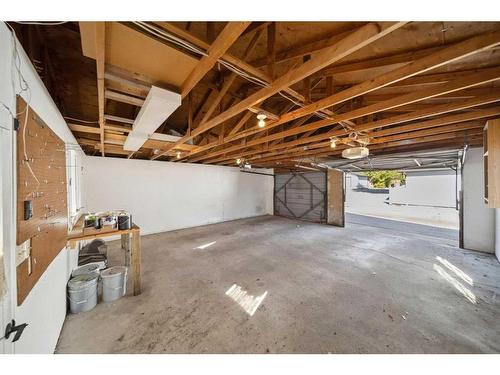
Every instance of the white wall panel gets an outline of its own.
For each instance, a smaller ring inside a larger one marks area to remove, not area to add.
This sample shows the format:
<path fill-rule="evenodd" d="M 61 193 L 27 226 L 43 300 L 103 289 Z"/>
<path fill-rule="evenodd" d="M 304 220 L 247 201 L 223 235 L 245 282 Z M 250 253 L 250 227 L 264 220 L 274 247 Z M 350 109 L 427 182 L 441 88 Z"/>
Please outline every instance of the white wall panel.
<path fill-rule="evenodd" d="M 487 207 L 483 200 L 484 194 L 484 189 L 483 160 L 482 158 L 483 152 L 482 148 L 472 148 L 467 151 L 465 163 L 462 176 L 463 184 L 463 196 L 464 234 L 464 246 L 466 249 L 477 250 L 490 253 L 495 253 L 495 210 Z"/>
<path fill-rule="evenodd" d="M 175 163 L 157 161 L 94 157 L 86 156 L 84 160 L 83 181 L 83 199 L 89 212 L 124 209 L 130 212 L 135 223 L 141 227 L 142 234 L 154 233 L 267 214 L 272 214 L 273 177 L 240 172 L 239 168 L 183 163 Z"/>
<path fill-rule="evenodd" d="M 1 107 L 0 112 L 0 125 L 4 128 L 1 133 L 0 155 L 2 175 L 2 207 L 3 223 L 1 240 L 4 248 L 6 265 L 8 272 L 12 311 L 3 312 L 6 319 L 7 313 L 16 319 L 16 323 L 29 323 L 21 339 L 12 346 L 16 353 L 53 353 L 66 313 L 66 303 L 65 290 L 68 277 L 72 269 L 76 264 L 76 255 L 64 248 L 46 270 L 39 281 L 29 294 L 21 306 L 17 306 L 16 295 L 15 240 L 16 236 L 15 219 L 16 186 L 15 171 L 15 133 L 12 129 L 12 120 L 8 112 Z M 75 139 L 59 111 L 19 43 L 17 47 L 20 64 L 20 69 L 29 87 L 29 92 L 24 91 L 21 95 L 58 136 L 68 144 L 78 149 Z M 0 23 L 0 83 L 0 100 L 15 113 L 16 93 L 20 92 L 18 85 L 19 80 L 17 72 L 12 72 L 12 59 L 13 53 L 12 34 L 4 23 Z M 10 305 L 1 300 L 3 306 Z"/>

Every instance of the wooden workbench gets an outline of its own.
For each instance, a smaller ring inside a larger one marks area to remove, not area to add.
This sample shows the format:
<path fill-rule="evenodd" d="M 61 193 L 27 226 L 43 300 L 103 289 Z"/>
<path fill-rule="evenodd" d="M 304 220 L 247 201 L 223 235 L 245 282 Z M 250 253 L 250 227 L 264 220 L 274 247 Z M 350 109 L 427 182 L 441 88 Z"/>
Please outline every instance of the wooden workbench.
<path fill-rule="evenodd" d="M 119 235 L 121 236 L 122 246 L 125 250 L 125 266 L 131 266 L 131 273 L 133 277 L 133 290 L 134 296 L 141 294 L 141 257 L 140 234 L 140 229 L 137 225 L 133 224 L 131 228 L 124 230 L 102 231 L 97 230 L 92 233 L 84 234 L 83 230 L 84 226 L 84 220 L 85 214 L 83 214 L 68 234 L 67 239 L 70 247 L 75 247 L 78 241 L 91 240 L 99 238 L 109 237 Z"/>

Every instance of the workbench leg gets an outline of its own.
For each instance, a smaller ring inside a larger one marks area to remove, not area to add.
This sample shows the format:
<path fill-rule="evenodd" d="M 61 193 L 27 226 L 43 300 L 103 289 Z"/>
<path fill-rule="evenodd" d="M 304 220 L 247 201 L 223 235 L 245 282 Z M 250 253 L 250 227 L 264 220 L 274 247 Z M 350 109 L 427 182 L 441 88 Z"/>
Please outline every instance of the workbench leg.
<path fill-rule="evenodd" d="M 141 294 L 141 254 L 140 235 L 140 231 L 132 231 L 132 247 L 131 262 L 133 277 L 133 287 L 135 296 Z"/>
<path fill-rule="evenodd" d="M 122 234 L 121 237 L 121 246 L 125 253 L 125 266 L 129 267 L 130 266 L 131 252 L 131 243 L 130 234 Z"/>

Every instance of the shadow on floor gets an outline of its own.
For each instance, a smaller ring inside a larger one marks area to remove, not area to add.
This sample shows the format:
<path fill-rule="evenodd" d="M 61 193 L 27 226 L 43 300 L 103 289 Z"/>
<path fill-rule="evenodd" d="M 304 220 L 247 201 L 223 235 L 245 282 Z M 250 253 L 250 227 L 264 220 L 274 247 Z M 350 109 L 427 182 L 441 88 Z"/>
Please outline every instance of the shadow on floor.
<path fill-rule="evenodd" d="M 380 228 L 396 230 L 401 232 L 425 235 L 429 236 L 454 240 L 459 241 L 459 231 L 457 230 L 432 226 L 407 222 L 376 217 L 354 214 L 350 213 L 346 213 L 346 224 L 357 224 Z"/>

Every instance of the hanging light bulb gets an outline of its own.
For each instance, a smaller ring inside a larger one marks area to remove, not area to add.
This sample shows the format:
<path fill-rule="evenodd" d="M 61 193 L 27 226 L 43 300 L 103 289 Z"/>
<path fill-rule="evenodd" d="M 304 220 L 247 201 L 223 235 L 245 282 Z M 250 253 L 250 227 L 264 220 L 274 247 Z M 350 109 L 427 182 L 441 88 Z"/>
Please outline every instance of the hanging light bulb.
<path fill-rule="evenodd" d="M 240 165 L 242 161 L 240 160 L 242 159 L 238 158 L 236 160 L 236 164 L 239 165 Z"/>
<path fill-rule="evenodd" d="M 266 113 L 260 112 L 257 115 L 258 122 L 258 126 L 261 128 L 264 128 L 266 124 L 265 121 L 265 120 L 267 117 Z"/>
<path fill-rule="evenodd" d="M 181 153 L 179 150 L 176 154 L 176 158 L 179 159 L 180 159 L 181 155 Z"/>
<path fill-rule="evenodd" d="M 330 147 L 332 148 L 336 148 L 338 139 L 336 138 L 332 138 L 331 140 Z"/>

